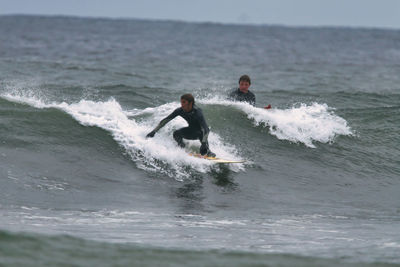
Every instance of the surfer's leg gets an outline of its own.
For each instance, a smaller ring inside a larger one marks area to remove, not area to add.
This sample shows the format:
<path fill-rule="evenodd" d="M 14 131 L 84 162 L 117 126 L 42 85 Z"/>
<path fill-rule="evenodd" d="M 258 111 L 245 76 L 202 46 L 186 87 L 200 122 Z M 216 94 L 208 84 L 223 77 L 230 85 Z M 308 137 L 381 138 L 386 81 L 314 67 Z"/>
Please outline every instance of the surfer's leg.
<path fill-rule="evenodd" d="M 194 131 L 188 127 L 184 127 L 186 128 L 177 129 L 179 130 L 174 131 L 173 136 L 176 141 L 180 147 L 184 148 L 185 146 L 183 139 L 196 140 L 198 137 L 198 133 L 195 131 Z"/>
<path fill-rule="evenodd" d="M 183 142 L 183 130 L 186 128 L 182 128 L 173 132 L 173 137 L 178 144 L 178 146 L 182 147 L 183 149 L 185 146 L 185 144 Z"/>

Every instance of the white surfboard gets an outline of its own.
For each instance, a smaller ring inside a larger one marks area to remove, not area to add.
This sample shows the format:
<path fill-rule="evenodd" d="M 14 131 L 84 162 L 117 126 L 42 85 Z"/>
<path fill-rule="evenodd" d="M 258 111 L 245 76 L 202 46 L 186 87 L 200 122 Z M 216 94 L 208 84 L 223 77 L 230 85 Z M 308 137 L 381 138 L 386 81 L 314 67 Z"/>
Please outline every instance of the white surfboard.
<path fill-rule="evenodd" d="M 203 156 L 203 155 L 196 153 L 189 153 L 189 155 L 194 157 L 201 158 L 207 160 L 209 160 L 216 163 L 225 163 L 223 164 L 232 163 L 243 163 L 247 161 L 243 160 L 231 160 L 225 159 L 214 157 Z"/>

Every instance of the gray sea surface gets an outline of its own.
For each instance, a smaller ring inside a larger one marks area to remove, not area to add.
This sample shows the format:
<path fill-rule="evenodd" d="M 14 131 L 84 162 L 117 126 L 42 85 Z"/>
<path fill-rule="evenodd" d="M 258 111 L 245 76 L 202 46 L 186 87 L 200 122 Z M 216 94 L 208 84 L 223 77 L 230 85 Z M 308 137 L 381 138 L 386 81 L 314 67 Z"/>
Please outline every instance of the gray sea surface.
<path fill-rule="evenodd" d="M 327 266 L 392 266 L 400 264 L 400 30 L 351 28 L 259 26 L 95 18 L 23 16 L 0 16 L 0 264 L 10 266 L 74 265 L 79 266 L 121 266 L 135 264 L 142 266 Z M 220 157 L 247 161 L 243 164 L 216 164 L 189 156 L 188 151 L 197 152 L 200 142 L 187 142 L 186 150 L 179 148 L 172 138 L 172 131 L 186 125 L 181 118 L 173 120 L 150 140 L 144 136 L 179 105 L 179 97 L 185 93 L 192 93 L 205 116 L 211 131 L 209 139 L 211 149 Z M 252 78 L 251 90 L 256 96 L 256 106 L 228 101 L 226 97 L 244 73 Z M 271 110 L 262 109 L 269 104 L 273 105 Z"/>

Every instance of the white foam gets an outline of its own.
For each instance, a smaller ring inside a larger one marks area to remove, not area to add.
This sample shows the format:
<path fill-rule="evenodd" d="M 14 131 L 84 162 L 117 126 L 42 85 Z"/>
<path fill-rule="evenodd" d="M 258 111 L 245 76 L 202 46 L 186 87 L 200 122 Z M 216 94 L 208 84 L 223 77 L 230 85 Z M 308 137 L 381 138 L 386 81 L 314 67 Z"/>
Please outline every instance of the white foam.
<path fill-rule="evenodd" d="M 15 93 L 2 96 L 11 101 L 28 104 L 37 108 L 53 108 L 60 109 L 69 114 L 81 124 L 87 126 L 95 126 L 109 131 L 118 144 L 121 145 L 137 164 L 137 166 L 144 169 L 163 173 L 179 180 L 190 176 L 190 168 L 194 169 L 199 172 L 207 172 L 213 164 L 212 162 L 190 156 L 182 149 L 178 147 L 172 137 L 173 130 L 187 125 L 185 121 L 181 118 L 176 118 L 159 131 L 154 138 L 145 139 L 146 134 L 152 130 L 159 122 L 163 118 L 172 112 L 175 108 L 179 106 L 178 102 L 174 103 L 168 103 L 158 107 L 141 110 L 125 111 L 116 100 L 112 98 L 107 101 L 98 101 L 82 100 L 77 103 L 68 104 L 64 102 L 60 103 L 45 103 L 31 94 Z M 210 133 L 209 138 L 210 148 L 220 157 L 236 160 L 241 160 L 236 151 L 234 146 L 224 143 L 222 139 L 215 133 Z M 194 141 L 189 141 L 187 145 L 193 149 L 197 150 L 200 144 Z M 234 171 L 242 170 L 245 167 L 241 164 L 237 164 L 229 167 Z M 141 118 L 136 121 L 135 116 L 146 114 L 146 118 Z"/>
<path fill-rule="evenodd" d="M 190 169 L 194 169 L 199 172 L 207 172 L 213 163 L 187 155 L 184 150 L 178 147 L 172 137 L 172 132 L 176 129 L 186 126 L 186 122 L 180 117 L 173 120 L 158 132 L 154 138 L 146 139 L 145 136 L 165 117 L 179 106 L 178 102 L 167 103 L 158 107 L 142 109 L 124 110 L 116 100 L 112 98 L 107 101 L 98 101 L 82 100 L 77 103 L 66 103 L 46 102 L 40 97 L 36 97 L 33 92 L 18 91 L 1 96 L 11 101 L 28 104 L 37 108 L 54 108 L 62 110 L 69 114 L 82 125 L 99 127 L 111 133 L 116 142 L 124 148 L 140 168 L 162 173 L 180 180 L 191 175 Z M 301 104 L 287 109 L 279 109 L 275 108 L 267 110 L 254 107 L 249 104 L 229 101 L 216 97 L 197 100 L 201 103 L 208 104 L 230 106 L 242 111 L 253 121 L 255 126 L 261 125 L 269 128 L 270 133 L 280 139 L 298 143 L 302 143 L 309 147 L 315 147 L 314 142 L 327 143 L 332 143 L 337 135 L 353 135 L 344 119 L 334 114 L 331 108 L 324 104 L 314 103 L 310 105 Z M 233 145 L 226 144 L 222 138 L 211 131 L 209 138 L 210 148 L 220 157 L 235 160 L 241 160 L 241 158 Z M 188 141 L 186 145 L 193 150 L 197 150 L 199 146 L 199 141 Z M 234 171 L 244 170 L 244 164 L 228 165 Z"/>
<path fill-rule="evenodd" d="M 335 137 L 339 135 L 351 135 L 353 134 L 350 128 L 347 124 L 346 120 L 334 114 L 332 108 L 329 108 L 327 104 L 314 103 L 310 105 L 302 104 L 286 109 L 279 109 L 275 108 L 269 109 L 257 108 L 245 103 L 228 101 L 217 97 L 206 99 L 199 101 L 205 104 L 214 104 L 219 105 L 232 106 L 246 113 L 249 119 L 253 120 L 255 126 L 262 125 L 269 128 L 269 132 L 273 135 L 282 140 L 287 140 L 296 143 L 302 143 L 311 148 L 316 148 L 313 142 L 328 143 L 333 142 Z"/>

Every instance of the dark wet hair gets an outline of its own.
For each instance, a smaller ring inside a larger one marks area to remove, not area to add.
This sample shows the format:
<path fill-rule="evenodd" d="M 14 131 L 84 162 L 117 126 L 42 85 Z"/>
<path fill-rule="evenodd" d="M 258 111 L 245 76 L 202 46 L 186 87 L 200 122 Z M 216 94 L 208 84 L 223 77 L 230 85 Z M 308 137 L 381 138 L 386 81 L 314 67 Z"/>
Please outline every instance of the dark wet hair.
<path fill-rule="evenodd" d="M 247 75 L 242 75 L 239 80 L 239 85 L 241 81 L 248 82 L 250 85 L 251 83 L 251 81 L 249 76 Z"/>
<path fill-rule="evenodd" d="M 188 101 L 189 103 L 193 103 L 194 105 L 195 101 L 194 98 L 192 94 L 185 94 L 181 96 L 181 100 L 184 99 Z"/>

